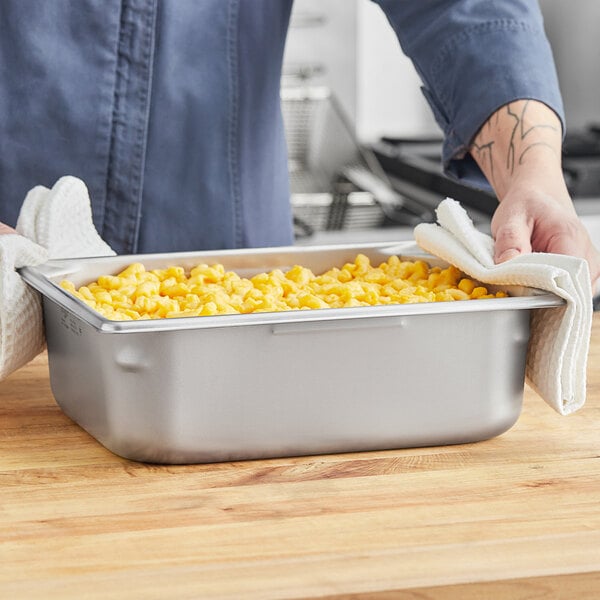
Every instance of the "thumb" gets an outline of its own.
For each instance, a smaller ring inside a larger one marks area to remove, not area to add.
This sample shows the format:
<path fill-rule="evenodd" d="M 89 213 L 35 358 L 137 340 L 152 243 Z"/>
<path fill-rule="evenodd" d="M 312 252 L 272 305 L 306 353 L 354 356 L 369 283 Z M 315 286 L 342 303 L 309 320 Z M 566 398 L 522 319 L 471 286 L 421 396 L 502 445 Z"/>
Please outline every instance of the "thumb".
<path fill-rule="evenodd" d="M 531 239 L 532 230 L 525 215 L 522 215 L 511 215 L 509 218 L 496 224 L 494 235 L 495 242 L 494 247 L 494 262 L 501 263 L 511 259 L 521 254 L 532 252 Z"/>

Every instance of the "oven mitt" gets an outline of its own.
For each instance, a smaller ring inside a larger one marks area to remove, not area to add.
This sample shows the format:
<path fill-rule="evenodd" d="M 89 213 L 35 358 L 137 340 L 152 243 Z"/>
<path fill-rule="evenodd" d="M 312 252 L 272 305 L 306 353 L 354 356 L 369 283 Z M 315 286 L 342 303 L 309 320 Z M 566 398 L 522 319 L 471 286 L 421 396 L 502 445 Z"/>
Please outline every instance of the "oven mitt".
<path fill-rule="evenodd" d="M 565 306 L 532 310 L 530 339 L 527 356 L 526 376 L 530 385 L 550 406 L 563 415 L 571 414 L 583 406 L 586 396 L 586 373 L 592 321 L 592 301 L 590 276 L 587 260 L 570 256 L 546 253 L 535 253 L 520 255 L 502 264 L 495 264 L 493 258 L 493 241 L 491 237 L 476 230 L 465 210 L 454 200 L 447 198 L 436 209 L 438 224 L 418 224 L 414 231 L 415 240 L 422 248 L 454 265 L 475 279 L 487 284 L 526 286 L 554 293 L 566 301 Z"/>
<path fill-rule="evenodd" d="M 0 380 L 28 362 L 44 349 L 44 336 L 40 295 L 22 280 L 16 269 L 40 264 L 51 258 L 59 258 L 114 255 L 114 251 L 100 238 L 93 224 L 89 196 L 85 184 L 75 177 L 62 177 L 51 190 L 41 186 L 35 187 L 28 193 L 21 209 L 16 229 L 19 234 L 0 234 Z"/>

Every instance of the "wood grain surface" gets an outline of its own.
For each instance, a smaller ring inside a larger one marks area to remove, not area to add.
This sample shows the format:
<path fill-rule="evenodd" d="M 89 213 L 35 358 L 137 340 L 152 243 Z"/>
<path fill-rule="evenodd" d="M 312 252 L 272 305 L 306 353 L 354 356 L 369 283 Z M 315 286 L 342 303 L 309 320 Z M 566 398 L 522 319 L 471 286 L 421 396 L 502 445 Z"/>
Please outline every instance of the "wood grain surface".
<path fill-rule="evenodd" d="M 600 598 L 600 315 L 594 321 L 588 380 L 588 399 L 584 408 L 567 418 L 554 413 L 534 392 L 526 388 L 523 415 L 510 431 L 494 439 L 469 445 L 188 466 L 160 466 L 131 462 L 111 454 L 61 412 L 52 398 L 44 354 L 0 384 L 0 599 L 210 598 L 249 599 L 475 599 Z"/>

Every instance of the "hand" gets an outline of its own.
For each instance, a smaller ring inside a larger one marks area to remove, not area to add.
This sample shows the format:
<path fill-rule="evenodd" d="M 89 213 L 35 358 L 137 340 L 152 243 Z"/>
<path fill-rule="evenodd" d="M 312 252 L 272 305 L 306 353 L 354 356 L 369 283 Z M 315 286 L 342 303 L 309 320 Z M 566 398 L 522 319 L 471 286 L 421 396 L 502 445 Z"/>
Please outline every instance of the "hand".
<path fill-rule="evenodd" d="M 555 113 L 545 105 L 534 101 L 524 100 L 511 103 L 498 110 L 479 131 L 471 149 L 471 153 L 495 190 L 500 202 L 492 219 L 491 229 L 495 242 L 495 260 L 498 264 L 525 252 L 546 252 L 576 256 L 588 260 L 593 287 L 600 278 L 600 254 L 593 245 L 586 229 L 576 214 L 565 183 L 561 166 L 561 124 Z"/>
<path fill-rule="evenodd" d="M 5 234 L 12 234 L 17 233 L 14 229 L 0 222 L 0 235 Z"/>
<path fill-rule="evenodd" d="M 593 287 L 600 278 L 600 254 L 593 245 L 588 233 L 572 206 L 567 194 L 567 201 L 559 199 L 557 195 L 543 191 L 541 187 L 531 188 L 521 188 L 517 187 L 508 192 L 498 207 L 492 219 L 491 229 L 495 242 L 495 263 L 501 263 L 522 253 L 535 252 L 545 252 L 570 255 L 585 258 L 588 262 Z"/>

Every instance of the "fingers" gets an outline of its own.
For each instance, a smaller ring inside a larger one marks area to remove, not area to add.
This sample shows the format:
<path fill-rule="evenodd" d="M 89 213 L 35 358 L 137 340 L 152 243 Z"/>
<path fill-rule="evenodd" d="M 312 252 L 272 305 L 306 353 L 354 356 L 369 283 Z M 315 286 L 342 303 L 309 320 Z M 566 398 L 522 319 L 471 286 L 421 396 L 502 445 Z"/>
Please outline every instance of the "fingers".
<path fill-rule="evenodd" d="M 495 260 L 496 264 L 504 262 L 519 255 L 533 251 L 574 256 L 584 258 L 588 262 L 593 289 L 600 291 L 600 254 L 592 243 L 586 230 L 578 219 L 564 214 L 553 214 L 548 210 L 541 219 L 528 221 L 526 215 L 511 215 L 508 219 L 502 220 L 502 214 L 495 224 Z"/>
<path fill-rule="evenodd" d="M 0 223 L 0 235 L 5 234 L 13 234 L 17 232 L 12 228 L 8 226 L 3 223 Z"/>
<path fill-rule="evenodd" d="M 515 215 L 497 225 L 494 232 L 495 240 L 495 246 L 494 259 L 496 263 L 502 263 L 524 253 L 528 253 L 532 251 L 531 242 L 532 229 L 525 216 Z"/>
<path fill-rule="evenodd" d="M 584 231 L 580 231 L 576 234 L 571 231 L 562 231 L 551 238 L 548 243 L 545 251 L 558 254 L 562 254 L 581 257 L 586 259 L 588 263 L 592 285 L 592 294 L 597 293 L 600 275 L 600 255 L 589 239 L 588 234 Z"/>
<path fill-rule="evenodd" d="M 544 251 L 551 253 L 578 256 L 582 254 L 584 244 L 581 244 L 583 240 L 573 236 L 571 232 L 565 231 L 560 231 L 550 238 Z"/>
<path fill-rule="evenodd" d="M 598 265 L 598 252 L 594 246 L 587 231 L 579 218 L 559 217 L 558 216 L 547 222 L 543 221 L 536 226 L 532 242 L 534 251 L 575 256 L 585 258 L 590 265 L 590 270 L 593 278 Z"/>

